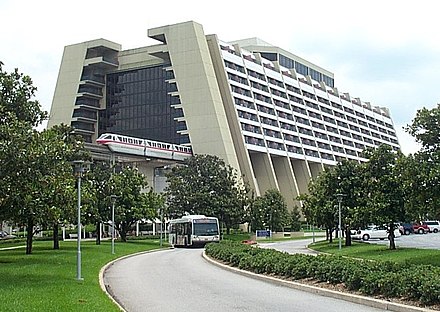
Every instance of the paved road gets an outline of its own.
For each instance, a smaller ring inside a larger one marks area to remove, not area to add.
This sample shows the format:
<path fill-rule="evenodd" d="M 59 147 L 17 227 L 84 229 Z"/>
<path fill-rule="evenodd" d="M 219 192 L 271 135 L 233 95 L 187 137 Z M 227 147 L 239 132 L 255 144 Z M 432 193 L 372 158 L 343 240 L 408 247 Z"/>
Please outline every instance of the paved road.
<path fill-rule="evenodd" d="M 399 237 L 395 239 L 396 245 L 398 247 L 423 248 L 421 249 L 440 249 L 440 233 L 430 233 L 428 234 L 418 234 L 404 235 Z M 370 240 L 367 242 L 372 243 L 389 245 L 389 240 Z"/>
<path fill-rule="evenodd" d="M 293 254 L 298 253 L 316 255 L 319 253 L 307 248 L 308 244 L 309 246 L 313 241 L 312 237 L 311 239 L 292 240 L 282 241 L 270 243 L 259 242 L 259 247 L 264 248 L 270 248 L 286 252 Z M 315 239 L 317 241 L 326 239 L 322 237 L 320 237 Z"/>
<path fill-rule="evenodd" d="M 331 312 L 382 311 L 376 309 L 293 289 L 276 285 L 230 272 L 212 265 L 202 258 L 202 249 L 175 249 L 149 253 L 126 258 L 115 263 L 104 273 L 104 283 L 109 285 L 114 296 L 129 312 L 142 311 L 184 311 L 199 312 L 251 311 L 255 312 L 278 311 L 320 311 Z"/>

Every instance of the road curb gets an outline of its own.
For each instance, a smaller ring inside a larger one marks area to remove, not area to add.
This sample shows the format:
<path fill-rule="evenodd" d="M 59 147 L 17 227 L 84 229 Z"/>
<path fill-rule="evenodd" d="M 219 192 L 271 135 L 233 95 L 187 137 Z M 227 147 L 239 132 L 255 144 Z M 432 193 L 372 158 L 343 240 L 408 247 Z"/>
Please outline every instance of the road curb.
<path fill-rule="evenodd" d="M 106 285 L 104 282 L 104 277 L 105 271 L 115 263 L 118 261 L 131 257 L 153 252 L 156 252 L 171 249 L 173 248 L 160 248 L 162 249 L 157 249 L 139 252 L 132 254 L 123 256 L 119 258 L 113 260 L 108 263 L 101 268 L 99 274 L 99 284 L 102 290 L 110 299 L 120 310 L 120 311 L 127 312 L 123 306 L 118 301 L 113 294 L 112 290 L 110 285 Z"/>
<path fill-rule="evenodd" d="M 430 309 L 411 306 L 368 297 L 340 292 L 323 288 L 302 284 L 297 282 L 284 280 L 269 276 L 258 274 L 248 271 L 243 270 L 220 263 L 207 256 L 205 250 L 202 255 L 204 259 L 212 264 L 229 271 L 260 280 L 273 283 L 277 285 L 283 286 L 324 296 L 339 299 L 380 309 L 398 312 L 439 312 L 434 310 Z"/>

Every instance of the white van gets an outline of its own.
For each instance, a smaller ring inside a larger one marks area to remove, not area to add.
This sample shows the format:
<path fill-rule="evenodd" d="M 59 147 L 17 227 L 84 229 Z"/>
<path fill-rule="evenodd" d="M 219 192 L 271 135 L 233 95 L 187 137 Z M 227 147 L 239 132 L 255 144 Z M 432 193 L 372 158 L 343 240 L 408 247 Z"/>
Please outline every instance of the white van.
<path fill-rule="evenodd" d="M 429 232 L 431 232 L 436 233 L 440 231 L 440 222 L 438 221 L 429 221 L 429 220 L 421 222 L 429 227 Z"/>

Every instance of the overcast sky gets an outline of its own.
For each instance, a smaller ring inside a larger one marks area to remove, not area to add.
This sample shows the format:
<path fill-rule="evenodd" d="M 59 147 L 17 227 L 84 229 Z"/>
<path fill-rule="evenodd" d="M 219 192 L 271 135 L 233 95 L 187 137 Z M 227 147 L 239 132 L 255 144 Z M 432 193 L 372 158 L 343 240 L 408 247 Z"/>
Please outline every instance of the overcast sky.
<path fill-rule="evenodd" d="M 289 51 L 334 73 L 335 85 L 338 89 L 373 105 L 389 107 L 403 152 L 407 154 L 415 152 L 418 148 L 413 139 L 401 129 L 415 118 L 416 111 L 422 107 L 433 108 L 440 102 L 440 29 L 438 16 L 440 3 L 434 0 L 407 1 L 403 0 L 371 0 L 367 1 L 339 0 L 233 1 L 228 0 L 218 1 L 173 0 L 159 1 L 105 1 L 77 0 L 73 1 L 23 0 L 0 0 L 0 28 L 2 32 L 0 43 L 0 59 L 4 64 L 4 70 L 10 72 L 15 68 L 31 77 L 38 90 L 36 98 L 45 110 L 50 111 L 51 104 L 64 46 L 99 38 L 104 38 L 121 44 L 124 50 L 149 45 L 155 43 L 146 36 L 149 28 L 193 20 L 203 25 L 205 34 L 217 34 L 220 40 L 229 41 L 257 36 L 265 41 Z"/>

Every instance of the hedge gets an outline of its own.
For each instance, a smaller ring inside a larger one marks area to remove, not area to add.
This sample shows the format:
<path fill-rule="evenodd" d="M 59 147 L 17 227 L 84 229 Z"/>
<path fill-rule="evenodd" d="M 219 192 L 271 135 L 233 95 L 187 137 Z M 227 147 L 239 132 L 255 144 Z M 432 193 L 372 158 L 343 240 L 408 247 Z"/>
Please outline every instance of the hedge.
<path fill-rule="evenodd" d="M 293 280 L 308 278 L 321 282 L 326 282 L 332 284 L 342 284 L 349 290 L 358 291 L 366 295 L 379 295 L 388 298 L 400 298 L 414 300 L 427 305 L 440 304 L 440 268 L 428 265 L 400 264 L 389 262 L 351 259 L 332 255 L 320 255 L 316 256 L 301 254 L 291 254 L 270 249 L 264 249 L 231 241 L 223 241 L 218 244 L 207 244 L 206 249 L 206 254 L 211 257 L 234 267 L 260 274 L 271 274 Z"/>

